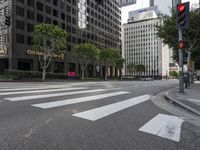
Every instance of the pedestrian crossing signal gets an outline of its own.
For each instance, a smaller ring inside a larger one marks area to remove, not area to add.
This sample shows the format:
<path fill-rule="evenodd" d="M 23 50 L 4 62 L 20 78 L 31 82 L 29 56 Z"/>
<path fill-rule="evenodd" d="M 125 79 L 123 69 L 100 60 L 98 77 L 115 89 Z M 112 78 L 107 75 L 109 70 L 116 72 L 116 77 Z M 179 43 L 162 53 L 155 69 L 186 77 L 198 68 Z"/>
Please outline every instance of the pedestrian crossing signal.
<path fill-rule="evenodd" d="M 176 25 L 177 29 L 181 29 L 186 28 L 189 26 L 189 8 L 190 10 L 189 2 L 185 2 L 187 3 L 182 3 L 177 5 L 176 16 Z"/>

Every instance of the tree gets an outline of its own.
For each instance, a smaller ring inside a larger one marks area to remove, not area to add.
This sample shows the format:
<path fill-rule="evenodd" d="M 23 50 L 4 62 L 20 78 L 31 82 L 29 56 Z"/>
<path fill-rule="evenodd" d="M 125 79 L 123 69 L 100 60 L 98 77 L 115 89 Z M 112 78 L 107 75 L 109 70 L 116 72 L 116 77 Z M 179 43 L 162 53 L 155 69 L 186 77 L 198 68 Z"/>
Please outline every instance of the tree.
<path fill-rule="evenodd" d="M 119 56 L 119 57 L 116 61 L 116 67 L 119 69 L 120 73 L 120 80 L 122 80 L 122 70 L 124 65 L 125 59 L 124 59 Z"/>
<path fill-rule="evenodd" d="M 131 72 L 132 75 L 133 77 L 133 74 L 136 70 L 136 65 L 134 64 L 129 64 L 128 63 L 127 68 L 130 74 Z"/>
<path fill-rule="evenodd" d="M 94 44 L 88 43 L 80 43 L 82 44 L 75 45 L 72 50 L 72 54 L 78 61 L 81 67 L 81 80 L 85 79 L 84 78 L 84 73 L 87 66 L 89 62 L 93 62 L 97 60 L 99 55 L 99 50 Z"/>
<path fill-rule="evenodd" d="M 140 77 L 141 79 L 141 73 L 145 71 L 145 66 L 143 65 L 136 65 L 136 71 L 139 72 Z"/>
<path fill-rule="evenodd" d="M 200 68 L 200 44 L 200 25 L 199 27 L 200 21 L 200 12 L 199 8 L 197 9 L 195 9 L 193 8 L 190 13 L 190 24 L 189 28 L 183 30 L 184 32 L 183 37 L 184 35 L 185 40 L 188 40 L 189 46 L 188 51 L 190 51 L 191 55 L 191 59 L 195 62 L 195 66 L 196 68 Z M 168 46 L 174 50 L 174 58 L 177 62 L 178 60 L 178 40 L 179 42 L 178 35 L 178 31 L 176 28 L 176 11 L 172 9 L 171 12 L 171 16 L 166 15 L 161 18 L 161 24 L 156 26 L 158 32 L 157 33 L 158 36 L 162 39 L 165 44 L 170 45 Z M 185 53 L 184 51 L 184 57 L 188 56 L 187 55 L 186 51 Z"/>
<path fill-rule="evenodd" d="M 178 74 L 179 75 L 177 71 L 171 71 L 170 70 L 169 75 L 175 78 L 178 78 Z"/>
<path fill-rule="evenodd" d="M 46 70 L 51 62 L 52 57 L 54 53 L 59 53 L 64 51 L 66 47 L 66 43 L 67 35 L 66 31 L 62 29 L 57 26 L 50 24 L 39 24 L 34 27 L 34 31 L 32 35 L 33 37 L 33 47 L 34 51 L 40 51 L 42 54 L 42 56 L 39 55 L 39 59 L 40 65 L 43 71 L 42 80 L 45 80 L 46 72 Z"/>
<path fill-rule="evenodd" d="M 107 80 L 108 66 L 111 65 L 113 66 L 116 65 L 116 61 L 119 55 L 118 50 L 112 48 L 108 48 L 100 51 L 100 55 L 98 56 L 100 56 L 100 60 L 105 67 L 105 80 Z"/>

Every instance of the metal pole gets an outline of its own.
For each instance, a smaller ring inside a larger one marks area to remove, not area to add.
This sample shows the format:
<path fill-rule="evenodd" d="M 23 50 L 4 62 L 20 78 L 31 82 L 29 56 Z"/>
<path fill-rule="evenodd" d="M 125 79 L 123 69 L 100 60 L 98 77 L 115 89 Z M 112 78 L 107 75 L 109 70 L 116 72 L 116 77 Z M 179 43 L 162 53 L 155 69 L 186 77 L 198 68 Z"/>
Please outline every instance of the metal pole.
<path fill-rule="evenodd" d="M 11 70 L 13 65 L 12 66 L 13 61 L 12 50 L 12 23 L 13 19 L 12 21 L 13 17 L 12 6 L 12 1 L 11 0 L 9 1 L 10 9 L 10 15 L 9 13 L 10 19 L 10 26 L 8 26 L 8 37 L 9 41 L 8 50 L 8 66 L 9 70 Z"/>
<path fill-rule="evenodd" d="M 182 49 L 179 49 L 179 93 L 184 93 L 184 89 L 183 78 L 183 53 Z M 183 36 L 182 29 L 179 29 L 179 41 L 183 39 Z"/>

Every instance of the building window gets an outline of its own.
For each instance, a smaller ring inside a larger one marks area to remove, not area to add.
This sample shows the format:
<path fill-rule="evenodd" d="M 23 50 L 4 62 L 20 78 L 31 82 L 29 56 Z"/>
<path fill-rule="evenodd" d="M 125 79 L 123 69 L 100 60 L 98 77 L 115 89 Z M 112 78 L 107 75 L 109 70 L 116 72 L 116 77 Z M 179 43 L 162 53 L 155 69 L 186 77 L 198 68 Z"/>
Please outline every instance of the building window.
<path fill-rule="evenodd" d="M 24 0 L 16 0 L 19 2 L 24 3 Z"/>
<path fill-rule="evenodd" d="M 24 35 L 18 34 L 16 34 L 16 42 L 19 43 L 24 44 Z"/>
<path fill-rule="evenodd" d="M 43 4 L 39 2 L 37 2 L 37 8 L 38 10 L 43 11 Z"/>
<path fill-rule="evenodd" d="M 27 0 L 27 5 L 33 7 L 35 7 L 35 0 Z"/>
<path fill-rule="evenodd" d="M 16 28 L 22 30 L 24 30 L 24 22 L 19 20 L 16 20 Z"/>
<path fill-rule="evenodd" d="M 39 14 L 37 14 L 37 21 L 41 23 L 42 21 L 43 23 L 43 16 Z"/>
<path fill-rule="evenodd" d="M 51 8 L 49 6 L 45 6 L 45 11 L 46 13 L 51 14 Z"/>
<path fill-rule="evenodd" d="M 51 24 L 51 19 L 47 17 L 45 19 L 45 23 Z"/>
<path fill-rule="evenodd" d="M 53 16 L 58 17 L 58 11 L 54 9 L 53 10 Z"/>
<path fill-rule="evenodd" d="M 20 16 L 23 16 L 24 18 L 24 8 L 17 6 L 16 7 L 16 14 Z"/>
<path fill-rule="evenodd" d="M 34 30 L 34 25 L 33 24 L 29 24 L 28 22 L 27 27 L 27 31 L 29 32 L 33 32 Z"/>
<path fill-rule="evenodd" d="M 56 7 L 58 4 L 58 0 L 53 0 L 53 3 Z"/>
<path fill-rule="evenodd" d="M 32 20 L 36 19 L 35 18 L 34 14 L 35 16 L 34 12 L 28 10 L 27 13 L 27 18 L 31 19 Z"/>
<path fill-rule="evenodd" d="M 32 37 L 31 36 L 27 36 L 27 45 L 32 45 Z"/>

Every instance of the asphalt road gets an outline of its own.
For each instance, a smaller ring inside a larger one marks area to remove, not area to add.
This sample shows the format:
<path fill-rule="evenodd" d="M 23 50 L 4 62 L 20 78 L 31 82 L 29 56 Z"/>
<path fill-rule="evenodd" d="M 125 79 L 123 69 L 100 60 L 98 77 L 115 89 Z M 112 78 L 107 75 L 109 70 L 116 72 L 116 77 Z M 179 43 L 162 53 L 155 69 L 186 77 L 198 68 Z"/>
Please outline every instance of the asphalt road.
<path fill-rule="evenodd" d="M 163 91 L 177 86 L 178 82 L 174 80 L 168 81 L 120 81 L 98 82 L 71 82 L 15 83 L 0 83 L 0 150 L 200 150 L 200 128 L 185 121 L 181 125 L 180 140 L 177 141 L 170 139 L 171 137 L 160 136 L 138 130 L 160 114 L 174 116 L 174 115 L 156 106 L 148 97 L 153 96 Z M 156 122 L 155 126 L 161 125 L 163 120 L 161 118 L 161 122 Z M 172 130 L 170 134 L 174 135 L 176 130 Z"/>

